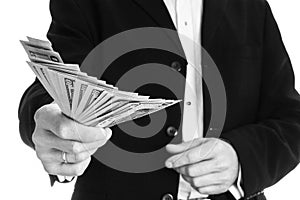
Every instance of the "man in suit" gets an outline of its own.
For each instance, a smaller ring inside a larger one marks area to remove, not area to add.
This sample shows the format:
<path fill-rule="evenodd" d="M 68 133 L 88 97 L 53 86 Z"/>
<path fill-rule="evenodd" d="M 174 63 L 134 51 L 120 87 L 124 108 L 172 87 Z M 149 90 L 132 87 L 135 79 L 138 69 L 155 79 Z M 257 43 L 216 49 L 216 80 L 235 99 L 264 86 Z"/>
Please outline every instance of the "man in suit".
<path fill-rule="evenodd" d="M 220 138 L 201 138 L 201 133 L 205 134 L 217 127 L 210 127 L 209 122 L 212 115 L 210 98 L 207 85 L 194 77 L 190 61 L 202 62 L 201 66 L 209 65 L 197 54 L 189 53 L 200 49 L 186 45 L 180 36 L 176 39 L 185 54 L 185 58 L 168 52 L 155 49 L 141 49 L 122 56 L 111 65 L 101 78 L 113 84 L 124 74 L 135 66 L 147 63 L 159 63 L 170 66 L 173 70 L 168 78 L 172 78 L 176 72 L 186 77 L 186 82 L 178 81 L 178 89 L 181 93 L 184 106 L 182 111 L 178 105 L 167 109 L 167 119 L 163 128 L 155 136 L 145 139 L 131 137 L 116 126 L 111 129 L 94 128 L 81 125 L 62 115 L 59 108 L 37 80 L 28 88 L 22 98 L 19 110 L 20 132 L 24 142 L 35 149 L 46 170 L 50 175 L 52 183 L 60 176 L 78 176 L 72 199 L 133 199 L 162 200 L 183 199 L 265 199 L 263 190 L 277 182 L 297 165 L 300 159 L 300 97 L 294 87 L 294 77 L 290 60 L 284 46 L 277 26 L 268 3 L 264 0 L 213 0 L 193 1 L 171 0 L 65 0 L 59 1 L 51 0 L 50 7 L 53 20 L 47 35 L 55 50 L 59 52 L 66 63 L 76 63 L 81 64 L 92 49 L 105 40 L 119 33 L 136 28 L 155 27 L 171 29 L 188 36 L 197 43 L 201 44 L 214 60 L 223 79 L 227 100 L 227 110 L 225 123 Z M 128 151 L 139 153 L 151 152 L 165 147 L 170 156 L 165 162 L 166 167 L 154 171 L 142 173 L 132 173 L 119 171 L 108 166 L 91 156 L 98 148 L 105 153 L 106 143 L 109 139 L 113 143 Z M 174 98 L 173 94 L 165 88 L 150 84 L 140 88 L 138 92 L 155 97 Z M 187 83 L 194 83 L 197 99 L 190 98 L 186 88 Z M 190 126 L 195 128 L 200 136 L 191 144 Z M 146 117 L 135 121 L 142 126 L 150 122 Z M 178 144 L 166 145 L 176 137 L 183 141 Z M 78 130 L 71 129 L 75 123 Z M 207 157 L 203 158 L 203 151 Z M 175 41 L 169 40 L 170 44 Z"/>

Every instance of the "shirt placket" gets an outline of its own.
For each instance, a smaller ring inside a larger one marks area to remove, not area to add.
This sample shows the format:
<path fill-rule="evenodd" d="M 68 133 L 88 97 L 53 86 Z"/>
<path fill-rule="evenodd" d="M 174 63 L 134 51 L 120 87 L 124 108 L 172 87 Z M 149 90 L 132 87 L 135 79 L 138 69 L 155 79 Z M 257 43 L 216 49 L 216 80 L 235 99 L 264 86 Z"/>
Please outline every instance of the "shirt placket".
<path fill-rule="evenodd" d="M 183 134 L 182 137 L 184 142 L 189 141 L 193 139 L 197 133 L 197 113 L 196 100 L 195 73 L 195 58 L 193 44 L 194 32 L 193 34 L 192 10 L 191 6 L 190 1 L 182 0 L 176 0 L 176 21 L 178 34 L 188 62 L 187 66 L 185 91 L 184 100 L 183 125 L 182 130 Z M 178 198 L 183 199 L 188 199 L 191 193 L 192 188 L 191 188 L 190 184 L 185 181 L 181 175 L 180 177 Z"/>

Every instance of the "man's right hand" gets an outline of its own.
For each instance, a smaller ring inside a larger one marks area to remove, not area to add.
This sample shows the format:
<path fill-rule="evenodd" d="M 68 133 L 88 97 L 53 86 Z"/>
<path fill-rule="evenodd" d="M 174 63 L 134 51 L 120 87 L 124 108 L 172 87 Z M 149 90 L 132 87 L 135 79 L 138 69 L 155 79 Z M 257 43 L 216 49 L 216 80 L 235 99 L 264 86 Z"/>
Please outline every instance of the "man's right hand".
<path fill-rule="evenodd" d="M 34 117 L 36 125 L 32 138 L 34 143 L 37 156 L 41 161 L 45 169 L 49 174 L 65 176 L 78 176 L 82 175 L 89 164 L 91 159 L 91 155 L 95 153 L 99 147 L 103 146 L 108 141 L 112 134 L 111 129 L 107 128 L 105 129 L 98 127 L 89 127 L 78 123 L 62 114 L 60 109 L 57 104 L 53 103 L 44 106 L 37 110 Z M 64 163 L 63 152 L 65 152 L 65 158 L 68 163 Z"/>

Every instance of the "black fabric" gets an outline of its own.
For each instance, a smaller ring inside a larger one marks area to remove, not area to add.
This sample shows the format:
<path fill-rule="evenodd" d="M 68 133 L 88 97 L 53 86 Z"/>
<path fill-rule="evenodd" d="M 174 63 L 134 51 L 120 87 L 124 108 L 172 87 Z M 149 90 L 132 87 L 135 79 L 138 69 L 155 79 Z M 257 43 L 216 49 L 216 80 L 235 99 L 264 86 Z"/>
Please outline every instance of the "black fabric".
<path fill-rule="evenodd" d="M 225 125 L 221 137 L 229 141 L 237 152 L 242 170 L 243 187 L 245 194 L 245 199 L 265 199 L 261 191 L 277 182 L 298 164 L 300 156 L 300 98 L 294 87 L 294 77 L 290 60 L 284 46 L 277 26 L 267 2 L 263 0 L 204 0 L 204 10 L 202 28 L 202 44 L 212 57 L 217 65 L 224 81 L 227 98 L 227 111 Z M 162 0 L 50 0 L 50 6 L 52 21 L 48 34 L 48 38 L 53 44 L 54 49 L 59 52 L 66 63 L 81 63 L 87 55 L 95 46 L 111 36 L 126 30 L 143 27 L 160 27 L 175 29 L 167 10 Z M 110 168 L 93 158 L 87 170 L 77 181 L 73 196 L 74 200 L 90 199 L 88 200 L 104 199 L 159 200 L 167 193 L 172 194 L 176 198 L 179 176 L 174 171 L 164 168 L 158 171 L 140 174 L 125 173 Z M 149 49 L 129 53 L 112 64 L 109 71 L 102 78 L 108 82 L 114 84 L 120 76 L 132 67 L 143 63 L 156 62 L 171 66 L 171 62 L 178 61 L 182 66 L 182 70 L 178 72 L 171 71 L 167 78 L 175 77 L 173 73 L 180 73 L 184 76 L 186 72 L 186 59 L 167 52 Z M 159 134 L 146 140 L 130 138 L 118 128 L 113 128 L 113 134 L 112 141 L 123 148 L 135 152 L 145 152 L 160 148 L 170 141 L 170 137 L 166 135 L 166 128 L 170 126 L 179 127 L 182 112 L 178 105 L 168 109 L 168 118 L 165 126 Z M 37 80 L 26 90 L 21 101 L 19 109 L 20 131 L 22 138 L 26 144 L 33 147 L 31 136 L 35 126 L 33 116 L 36 110 L 43 105 L 53 101 Z M 175 97 L 163 87 L 153 86 L 154 90 L 148 87 L 141 88 L 139 92 L 144 92 L 155 97 L 170 98 Z M 203 87 L 205 132 L 208 128 L 211 113 L 210 97 L 207 88 Z M 212 199 L 230 200 L 228 192 L 220 195 L 212 196 Z M 178 81 L 178 88 L 183 98 L 184 90 L 184 82 Z M 138 124 L 147 123 L 143 117 Z M 179 42 L 175 41 L 169 40 L 172 45 Z M 176 140 L 180 141 L 181 136 L 179 133 Z"/>

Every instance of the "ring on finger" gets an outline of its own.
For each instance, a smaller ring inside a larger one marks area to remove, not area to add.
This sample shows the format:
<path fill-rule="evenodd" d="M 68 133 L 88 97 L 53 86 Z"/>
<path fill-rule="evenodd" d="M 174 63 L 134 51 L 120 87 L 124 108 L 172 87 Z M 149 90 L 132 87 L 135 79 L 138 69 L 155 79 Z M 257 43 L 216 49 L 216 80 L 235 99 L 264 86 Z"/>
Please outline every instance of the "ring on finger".
<path fill-rule="evenodd" d="M 62 157 L 63 163 L 68 164 L 67 155 L 67 153 L 62 151 Z"/>

